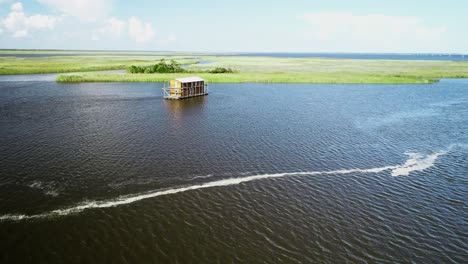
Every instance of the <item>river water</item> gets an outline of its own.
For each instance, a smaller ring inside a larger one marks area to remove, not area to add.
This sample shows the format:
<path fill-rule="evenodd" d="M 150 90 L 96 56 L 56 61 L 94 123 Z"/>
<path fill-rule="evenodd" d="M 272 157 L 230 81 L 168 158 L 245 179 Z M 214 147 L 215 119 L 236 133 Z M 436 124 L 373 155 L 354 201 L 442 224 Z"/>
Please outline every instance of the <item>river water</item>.
<path fill-rule="evenodd" d="M 370 262 L 461 263 L 467 260 L 468 106 L 468 79 L 446 80 L 430 85 L 321 85 L 299 84 L 211 84 L 209 96 L 179 101 L 164 101 L 160 84 L 130 83 L 101 83 L 63 84 L 26 78 L 0 81 L 0 262 L 89 263 L 253 263 Z"/>

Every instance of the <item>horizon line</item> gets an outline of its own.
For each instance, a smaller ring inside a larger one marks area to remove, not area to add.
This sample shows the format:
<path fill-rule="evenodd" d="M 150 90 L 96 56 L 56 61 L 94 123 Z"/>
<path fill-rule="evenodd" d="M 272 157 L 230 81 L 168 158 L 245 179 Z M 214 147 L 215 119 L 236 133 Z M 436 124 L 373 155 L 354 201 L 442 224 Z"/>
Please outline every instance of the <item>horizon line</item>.
<path fill-rule="evenodd" d="M 373 54 L 404 55 L 468 55 L 468 53 L 456 52 L 359 52 L 351 51 L 347 52 L 339 51 L 334 52 L 334 51 L 292 51 L 187 51 L 165 50 L 136 50 L 114 49 L 105 50 L 99 49 L 20 49 L 4 48 L 0 48 L 0 51 L 64 51 L 87 52 L 147 52 L 170 53 L 201 53 L 224 54 L 290 54 Z"/>

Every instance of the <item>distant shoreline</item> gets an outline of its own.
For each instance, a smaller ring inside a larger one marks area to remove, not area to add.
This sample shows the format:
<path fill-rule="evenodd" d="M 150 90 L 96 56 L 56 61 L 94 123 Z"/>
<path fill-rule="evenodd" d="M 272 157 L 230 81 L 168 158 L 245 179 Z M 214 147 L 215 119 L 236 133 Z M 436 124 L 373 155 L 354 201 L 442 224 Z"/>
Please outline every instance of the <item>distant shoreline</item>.
<path fill-rule="evenodd" d="M 285 58 L 318 58 L 341 59 L 358 59 L 381 60 L 424 60 L 447 61 L 468 61 L 468 54 L 458 53 L 373 53 L 351 52 L 194 52 L 172 51 L 142 51 L 120 50 L 33 50 L 35 49 L 27 50 L 0 49 L 0 57 L 32 57 L 80 56 L 167 56 L 171 57 L 176 56 L 201 56 L 242 57 L 262 57 Z"/>

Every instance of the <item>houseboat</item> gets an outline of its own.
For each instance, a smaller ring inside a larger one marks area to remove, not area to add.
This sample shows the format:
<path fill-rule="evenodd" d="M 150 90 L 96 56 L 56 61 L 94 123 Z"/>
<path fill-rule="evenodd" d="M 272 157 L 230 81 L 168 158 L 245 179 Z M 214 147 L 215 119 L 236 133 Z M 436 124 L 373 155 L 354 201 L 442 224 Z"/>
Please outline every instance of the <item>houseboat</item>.
<path fill-rule="evenodd" d="M 188 77 L 184 78 L 180 78 L 170 81 L 167 86 L 163 88 L 164 96 L 165 99 L 171 99 L 176 100 L 193 97 L 200 96 L 208 95 L 208 89 L 207 85 L 204 80 L 198 77 Z"/>

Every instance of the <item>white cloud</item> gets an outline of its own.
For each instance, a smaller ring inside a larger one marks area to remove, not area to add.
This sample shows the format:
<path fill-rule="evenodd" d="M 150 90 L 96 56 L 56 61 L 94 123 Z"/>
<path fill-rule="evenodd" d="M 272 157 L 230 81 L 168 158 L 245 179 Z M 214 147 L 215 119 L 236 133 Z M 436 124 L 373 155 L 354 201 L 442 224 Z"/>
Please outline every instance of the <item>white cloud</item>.
<path fill-rule="evenodd" d="M 13 37 L 16 38 L 21 38 L 27 36 L 28 32 L 27 30 L 18 30 L 14 32 L 13 33 Z"/>
<path fill-rule="evenodd" d="M 309 13 L 298 17 L 310 25 L 310 27 L 302 32 L 305 35 L 311 40 L 323 45 L 327 45 L 336 51 L 337 47 L 343 46 L 354 47 L 355 50 L 372 52 L 377 51 L 407 49 L 425 47 L 435 44 L 446 31 L 446 27 L 435 27 L 427 25 L 421 18 L 410 16 L 392 16 L 379 14 L 359 15 L 343 12 L 319 12 L 315 13 Z"/>
<path fill-rule="evenodd" d="M 15 4 L 11 5 L 11 9 L 12 11 L 21 12 L 23 11 L 23 7 L 21 3 L 20 2 L 16 2 L 18 3 L 13 3 Z"/>
<path fill-rule="evenodd" d="M 112 9 L 113 0 L 36 0 L 42 4 L 45 4 L 54 9 L 56 9 L 65 14 L 79 18 L 83 20 L 92 21 L 102 18 L 109 14 Z"/>
<path fill-rule="evenodd" d="M 125 28 L 125 22 L 115 18 L 110 18 L 105 21 L 105 25 L 103 29 L 104 31 L 114 36 L 120 36 L 123 32 Z"/>
<path fill-rule="evenodd" d="M 145 43 L 149 42 L 153 40 L 155 36 L 155 33 L 151 24 L 142 22 L 139 18 L 135 17 L 131 17 L 128 22 L 128 32 L 130 37 L 135 41 L 139 43 Z"/>
<path fill-rule="evenodd" d="M 3 25 L 4 29 L 12 34 L 13 38 L 19 38 L 24 37 L 28 35 L 29 31 L 34 30 L 41 30 L 48 29 L 50 30 L 54 28 L 59 18 L 53 16 L 41 15 L 37 15 L 27 16 L 24 12 L 22 4 L 18 2 L 11 5 L 11 10 L 7 17 L 0 21 L 0 25 Z"/>
<path fill-rule="evenodd" d="M 147 43 L 152 41 L 155 37 L 155 32 L 152 25 L 147 22 L 143 22 L 140 18 L 134 17 L 130 17 L 127 21 L 114 18 L 110 18 L 105 20 L 102 24 L 102 26 L 92 32 L 92 40 L 98 40 L 115 39 L 123 37 L 129 37 L 133 41 L 139 43 Z M 171 35 L 167 40 L 173 41 L 175 40 L 175 36 Z"/>
<path fill-rule="evenodd" d="M 119 38 L 124 32 L 127 25 L 126 21 L 120 20 L 116 18 L 109 18 L 104 21 L 103 26 L 94 31 L 92 35 L 92 39 L 95 40 L 99 40 L 102 38 L 108 37 L 115 38 Z"/>
<path fill-rule="evenodd" d="M 0 18 L 0 35 L 4 36 L 9 35 L 11 38 L 6 39 L 13 43 L 14 39 L 23 38 L 33 34 L 36 42 L 40 41 L 40 45 L 47 45 L 51 46 L 58 45 L 65 45 L 62 43 L 68 43 L 66 48 L 79 46 L 88 47 L 112 47 L 116 48 L 129 47 L 133 48 L 137 42 L 140 48 L 145 47 L 145 48 L 157 46 L 159 44 L 167 44 L 176 41 L 176 35 L 170 34 L 165 37 L 157 38 L 157 35 L 151 22 L 136 16 L 125 18 L 108 17 L 103 6 L 108 7 L 113 0 L 98 1 L 78 0 L 67 1 L 45 0 L 35 0 L 41 3 L 49 5 L 58 11 L 58 15 L 53 15 L 37 14 L 29 15 L 25 10 L 22 3 L 13 1 L 10 5 L 10 12 L 5 16 Z M 82 7 L 87 6 L 87 10 L 91 15 L 87 14 Z M 92 13 L 95 8 L 101 10 L 100 12 Z M 29 42 L 22 41 L 26 46 L 30 46 Z"/>

